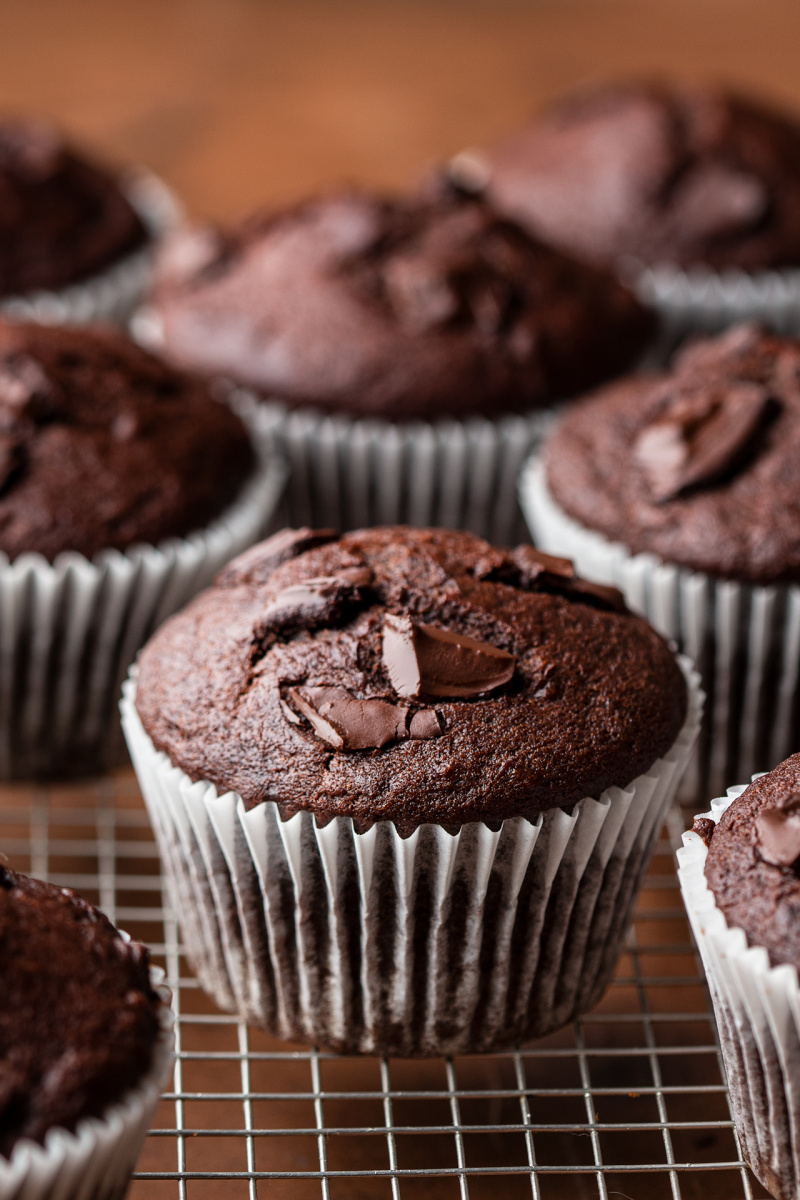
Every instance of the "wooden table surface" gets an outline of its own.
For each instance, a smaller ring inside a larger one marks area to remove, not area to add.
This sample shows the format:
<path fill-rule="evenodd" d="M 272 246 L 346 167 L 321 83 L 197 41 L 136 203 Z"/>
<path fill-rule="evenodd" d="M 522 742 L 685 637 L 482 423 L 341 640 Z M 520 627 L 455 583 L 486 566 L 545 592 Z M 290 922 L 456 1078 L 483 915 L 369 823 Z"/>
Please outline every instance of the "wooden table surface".
<path fill-rule="evenodd" d="M 678 73 L 733 80 L 800 107 L 797 48 L 800 43 L 800 4 L 795 0 L 327 0 L 5 0 L 0 7 L 0 109 L 51 114 L 76 135 L 121 160 L 140 160 L 164 175 L 194 213 L 231 218 L 266 200 L 283 200 L 339 180 L 401 185 L 439 157 L 500 133 L 566 87 L 614 72 Z"/>

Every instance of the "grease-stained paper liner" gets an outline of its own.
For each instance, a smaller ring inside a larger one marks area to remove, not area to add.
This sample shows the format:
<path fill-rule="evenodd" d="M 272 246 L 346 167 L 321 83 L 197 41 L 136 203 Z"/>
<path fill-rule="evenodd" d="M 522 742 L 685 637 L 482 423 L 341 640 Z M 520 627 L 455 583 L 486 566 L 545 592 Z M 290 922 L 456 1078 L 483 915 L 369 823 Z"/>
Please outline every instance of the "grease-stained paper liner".
<path fill-rule="evenodd" d="M 145 244 L 124 256 L 95 275 L 56 291 L 43 290 L 0 299 L 0 315 L 19 320 L 30 320 L 45 324 L 86 324 L 99 321 L 125 325 L 141 301 L 149 285 L 155 249 L 160 239 L 179 222 L 182 210 L 175 196 L 165 183 L 151 174 L 142 172 L 131 176 L 124 186 L 125 193 L 144 224 L 149 236 Z"/>
<path fill-rule="evenodd" d="M 174 1058 L 174 1016 L 170 1007 L 170 992 L 163 984 L 163 970 L 152 968 L 151 981 L 161 1000 L 159 1015 L 160 1029 L 150 1069 L 139 1083 L 101 1117 L 90 1117 L 80 1121 L 73 1132 L 56 1127 L 47 1132 L 43 1146 L 25 1138 L 16 1144 L 8 1160 L 0 1156 L 0 1200 L 122 1200 L 142 1147 L 154 1112 Z"/>
<path fill-rule="evenodd" d="M 570 557 L 581 576 L 618 587 L 633 610 L 645 615 L 653 626 L 693 660 L 699 671 L 708 697 L 702 733 L 680 794 L 687 803 L 703 803 L 708 795 L 721 794 L 730 778 L 742 778 L 773 767 L 800 746 L 800 587 L 793 585 L 760 586 L 721 579 L 663 562 L 653 554 L 633 554 L 621 543 L 611 541 L 575 521 L 560 508 L 547 488 L 543 461 L 535 456 L 525 468 L 520 481 L 520 500 L 535 542 L 543 551 Z"/>
<path fill-rule="evenodd" d="M 770 966 L 768 953 L 763 947 L 749 946 L 743 930 L 729 926 L 704 877 L 707 849 L 698 834 L 683 833 L 684 846 L 678 852 L 680 886 L 711 992 L 736 1125 L 745 1158 L 766 1188 L 780 1200 L 796 1200 L 800 1195 L 800 990 L 797 971 L 792 965 Z M 711 811 L 703 815 L 717 822 L 732 802 L 745 790 L 745 785 L 728 788 L 727 796 L 712 802 Z"/>
<path fill-rule="evenodd" d="M 258 456 L 258 468 L 235 502 L 209 526 L 183 538 L 99 553 L 91 560 L 75 552 L 61 553 L 52 564 L 39 554 L 23 554 L 12 562 L 0 554 L 0 779 L 84 773 L 115 762 L 124 752 L 117 715 L 117 702 L 122 681 L 137 652 L 157 626 L 213 580 L 217 570 L 259 538 L 273 513 L 286 477 L 283 464 L 274 457 L 262 415 L 257 411 L 241 413 L 250 429 Z"/>
<path fill-rule="evenodd" d="M 549 810 L 534 822 L 511 818 L 494 831 L 482 823 L 465 824 L 455 837 L 436 825 L 425 825 L 403 840 L 391 822 L 378 822 L 366 833 L 356 833 L 351 819 L 334 818 L 321 828 L 307 811 L 282 822 L 275 802 L 265 802 L 247 812 L 240 796 L 191 779 L 152 745 L 135 708 L 136 667 L 123 689 L 122 724 L 158 842 L 171 901 L 181 921 L 187 950 L 202 985 L 218 1004 L 280 1037 L 325 1045 L 338 1051 L 419 1055 L 485 1050 L 549 1032 L 597 1003 L 613 973 L 629 916 L 667 808 L 675 792 L 698 731 L 702 701 L 697 677 L 687 660 L 680 660 L 691 698 L 685 725 L 671 750 L 625 789 L 610 788 L 597 800 L 584 798 L 569 811 Z"/>
<path fill-rule="evenodd" d="M 626 280 L 643 302 L 658 311 L 673 342 L 679 337 L 693 332 L 704 333 L 718 332 L 740 321 L 758 320 L 777 332 L 788 334 L 800 334 L 800 269 L 794 268 L 767 270 L 750 273 L 736 269 L 719 272 L 703 267 L 684 269 L 669 264 L 626 271 Z"/>
<path fill-rule="evenodd" d="M 460 420 L 393 422 L 290 408 L 278 400 L 262 401 L 277 450 L 289 464 L 289 478 L 281 513 L 282 521 L 291 526 L 335 527 L 341 531 L 379 524 L 402 524 L 466 529 L 502 546 L 528 538 L 519 506 L 516 487 L 519 472 L 528 454 L 546 438 L 560 410 L 552 408 L 491 419 L 476 417 Z M 142 344 L 156 353 L 164 345 L 160 319 L 155 309 L 143 307 L 131 323 L 132 335 Z M 239 394 L 251 396 L 245 388 Z"/>

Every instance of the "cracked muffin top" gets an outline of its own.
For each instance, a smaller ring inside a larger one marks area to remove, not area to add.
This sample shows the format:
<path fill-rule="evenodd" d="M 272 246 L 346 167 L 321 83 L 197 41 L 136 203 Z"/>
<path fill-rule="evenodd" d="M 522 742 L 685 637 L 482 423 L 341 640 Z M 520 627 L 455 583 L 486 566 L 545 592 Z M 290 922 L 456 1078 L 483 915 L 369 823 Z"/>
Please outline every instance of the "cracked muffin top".
<path fill-rule="evenodd" d="M 42 1144 L 48 1131 L 55 1126 L 71 1130 L 85 1117 L 100 1116 L 148 1073 L 159 1032 L 160 998 L 151 986 L 148 953 L 143 945 L 126 940 L 97 909 L 70 890 L 27 877 L 0 865 L 0 977 L 3 983 L 0 1010 L 0 1155 L 9 1157 L 17 1141 L 26 1137 Z"/>
<path fill-rule="evenodd" d="M 142 222 L 113 175 L 69 147 L 55 129 L 43 121 L 0 121 L 0 296 L 16 295 L 42 289 L 59 289 L 97 273 L 145 243 L 148 235 Z"/>
<path fill-rule="evenodd" d="M 709 848 L 705 869 L 706 878 L 718 905 L 731 925 L 743 929 L 751 945 L 766 947 L 772 966 L 788 963 L 800 969 L 800 754 L 795 754 L 767 774 L 756 779 L 725 811 L 716 826 L 706 818 L 697 819 L 693 830 L 702 836 Z"/>
<path fill-rule="evenodd" d="M 681 352 L 670 370 L 659 375 L 634 377 L 613 385 L 575 406 L 565 415 L 545 449 L 547 485 L 561 508 L 584 525 L 624 544 L 633 552 L 652 552 L 668 562 L 729 579 L 762 584 L 800 580 L 800 341 L 775 336 L 745 324 L 714 338 L 701 339 Z"/>
<path fill-rule="evenodd" d="M 424 822 L 454 827 L 466 822 L 526 817 L 628 784 L 673 745 L 686 715 L 686 686 L 668 645 L 643 620 L 626 611 L 618 592 L 575 578 L 570 561 L 541 554 L 528 545 L 504 552 L 468 533 L 395 527 L 367 529 L 338 537 L 333 531 L 286 530 L 247 552 L 222 572 L 213 586 L 160 628 L 140 655 L 136 706 L 153 744 L 191 777 L 240 793 L 247 808 L 275 800 L 284 818 L 306 808 L 322 820 L 351 815 L 359 829 L 390 819 L 404 836 Z"/>
<path fill-rule="evenodd" d="M 400 421 L 526 410 L 553 403 L 619 373 L 637 359 L 654 329 L 654 318 L 610 273 L 584 265 L 538 241 L 479 202 L 456 195 L 390 198 L 365 192 L 345 192 L 311 200 L 281 212 L 261 214 L 226 232 L 203 227 L 179 232 L 162 248 L 151 302 L 163 353 L 180 366 L 225 376 L 292 405 Z"/>
<path fill-rule="evenodd" d="M 453 172 L 484 191 L 499 210 L 524 223 L 532 232 L 590 261 L 609 264 L 628 259 L 648 264 L 668 263 L 752 270 L 800 263 L 800 121 L 753 100 L 718 87 L 634 82 L 605 83 L 567 96 L 532 124 L 485 151 L 468 152 L 454 160 Z"/>
<path fill-rule="evenodd" d="M 54 327 L 0 321 L 0 551 L 12 559 L 25 552 L 38 552 L 51 561 L 62 551 L 75 551 L 89 557 L 106 548 L 118 549 L 187 534 L 207 524 L 232 501 L 255 462 L 246 428 L 230 408 L 211 394 L 206 383 L 167 366 L 119 332 L 105 329 Z"/>

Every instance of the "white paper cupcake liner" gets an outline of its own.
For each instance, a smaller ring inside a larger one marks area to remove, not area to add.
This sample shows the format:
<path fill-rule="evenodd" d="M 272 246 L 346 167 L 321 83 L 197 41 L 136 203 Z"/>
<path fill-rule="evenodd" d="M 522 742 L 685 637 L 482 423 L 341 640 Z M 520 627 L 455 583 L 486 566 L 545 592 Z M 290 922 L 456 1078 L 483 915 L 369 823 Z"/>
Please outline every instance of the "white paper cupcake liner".
<path fill-rule="evenodd" d="M 257 470 L 236 501 L 208 527 L 190 535 L 150 545 L 101 552 L 91 560 L 75 552 L 61 553 L 51 565 L 39 554 L 23 554 L 12 562 L 0 554 L 0 779 L 83 773 L 114 763 L 124 751 L 117 715 L 118 691 L 137 652 L 157 626 L 212 581 L 219 568 L 261 537 L 277 504 L 285 479 L 285 467 L 274 455 L 261 412 L 241 412 L 250 429 L 259 459 Z"/>
<path fill-rule="evenodd" d="M 763 947 L 749 946 L 743 930 L 729 926 L 704 877 L 707 848 L 699 836 L 691 832 L 683 833 L 684 847 L 678 851 L 680 886 L 711 992 L 732 1102 L 734 1117 L 744 1156 L 761 1182 L 778 1200 L 796 1200 L 800 1194 L 800 990 L 796 968 L 787 964 L 771 968 L 767 951 Z M 728 788 L 727 796 L 712 802 L 710 813 L 702 814 L 716 823 L 732 802 L 746 789 L 744 785 Z"/>
<path fill-rule="evenodd" d="M 142 1148 L 154 1112 L 174 1059 L 174 1016 L 170 1007 L 170 992 L 163 984 L 163 970 L 152 968 L 151 980 L 162 1002 L 159 1014 L 160 1028 L 150 1068 L 141 1082 L 102 1116 L 83 1119 L 72 1132 L 57 1127 L 48 1131 L 43 1146 L 25 1138 L 16 1144 L 8 1160 L 0 1156 L 0 1200 L 121 1200 Z"/>
<path fill-rule="evenodd" d="M 579 575 L 620 588 L 632 610 L 643 614 L 658 631 L 692 659 L 699 670 L 708 697 L 702 734 L 680 793 L 686 803 L 703 803 L 708 795 L 722 793 L 729 779 L 746 777 L 774 766 L 800 746 L 800 587 L 793 585 L 760 586 L 728 581 L 666 563 L 651 554 L 632 554 L 622 543 L 614 542 L 576 522 L 559 507 L 547 488 L 543 461 L 535 456 L 526 467 L 520 479 L 520 500 L 535 542 L 544 551 L 572 558 Z"/>
<path fill-rule="evenodd" d="M 179 222 L 182 210 L 175 196 L 165 183 L 151 174 L 142 172 L 132 176 L 125 186 L 126 195 L 144 223 L 149 235 L 148 242 L 94 276 L 56 291 L 40 291 L 0 299 L 0 315 L 19 320 L 35 321 L 44 324 L 87 324 L 95 322 L 106 322 L 124 325 L 141 302 L 149 286 L 155 249 L 159 240 Z"/>
<path fill-rule="evenodd" d="M 643 302 L 659 312 L 673 341 L 689 333 L 714 333 L 741 321 L 754 320 L 764 323 L 777 332 L 794 335 L 800 332 L 800 269 L 790 268 L 749 273 L 741 270 L 716 271 L 701 267 L 685 270 L 675 266 L 663 265 L 625 272 L 625 279 Z"/>
<path fill-rule="evenodd" d="M 276 803 L 266 801 L 247 812 L 240 796 L 191 779 L 156 748 L 143 728 L 135 706 L 136 668 L 123 688 L 122 724 L 160 849 L 171 902 L 180 919 L 187 950 L 202 985 L 219 1004 L 280 1037 L 325 1045 L 338 1051 L 419 1055 L 483 1050 L 547 1033 L 597 1003 L 613 972 L 632 907 L 667 809 L 678 785 L 699 728 L 702 696 L 692 664 L 680 659 L 690 696 L 686 722 L 672 749 L 624 789 L 610 788 L 597 800 L 584 798 L 568 812 L 554 808 L 533 821 L 508 819 L 496 831 L 481 823 L 465 824 L 455 836 L 434 825 L 424 825 L 404 840 L 386 820 L 359 834 L 350 819 L 334 818 L 321 828 L 307 811 L 282 822 Z"/>

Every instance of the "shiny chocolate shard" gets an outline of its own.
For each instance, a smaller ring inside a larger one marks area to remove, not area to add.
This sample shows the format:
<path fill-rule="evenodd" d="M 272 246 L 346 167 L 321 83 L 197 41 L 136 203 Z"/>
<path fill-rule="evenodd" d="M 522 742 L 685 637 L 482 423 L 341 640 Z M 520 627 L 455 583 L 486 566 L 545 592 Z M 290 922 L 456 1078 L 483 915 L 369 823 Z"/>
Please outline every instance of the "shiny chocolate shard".
<path fill-rule="evenodd" d="M 680 498 L 692 490 L 715 484 L 739 466 L 753 449 L 753 442 L 773 406 L 770 392 L 759 384 L 744 382 L 732 386 L 710 397 L 681 397 L 656 419 L 640 432 L 634 444 L 633 455 L 646 480 L 651 497 L 656 504 Z"/>
<path fill-rule="evenodd" d="M 295 529 L 284 529 L 241 554 L 219 572 L 215 580 L 216 586 L 229 587 L 247 583 L 264 584 L 280 565 L 306 551 L 336 540 L 339 536 L 338 531 L 331 529 L 314 530 L 306 527 Z"/>
<path fill-rule="evenodd" d="M 519 545 L 512 550 L 510 557 L 519 572 L 521 586 L 526 589 L 535 589 L 537 582 L 558 581 L 571 581 L 576 577 L 572 560 L 547 554 L 529 545 Z"/>
<path fill-rule="evenodd" d="M 288 688 L 286 693 L 289 704 L 282 699 L 281 704 L 285 716 L 294 724 L 299 722 L 290 705 L 308 721 L 317 737 L 333 749 L 348 750 L 378 749 L 390 743 L 408 739 L 426 739 L 440 736 L 443 727 L 435 710 L 425 709 L 412 713 L 409 707 L 379 698 L 358 699 L 345 688 L 333 686 Z"/>
<path fill-rule="evenodd" d="M 776 808 L 763 809 L 756 819 L 755 826 L 758 851 L 760 856 L 765 862 L 778 867 L 792 867 L 800 858 L 800 810 L 786 811 Z"/>
<path fill-rule="evenodd" d="M 780 798 L 777 804 L 763 809 L 756 818 L 754 824 L 756 843 L 759 855 L 765 862 L 778 867 L 791 867 L 797 864 L 800 854 L 800 793 L 789 792 Z"/>
<path fill-rule="evenodd" d="M 596 607 L 622 612 L 627 610 L 623 594 L 616 588 L 586 580 L 576 574 L 571 560 L 547 554 L 529 545 L 519 545 L 510 552 L 510 559 L 518 573 L 519 586 L 529 591 L 550 593 L 579 602 L 589 603 Z"/>
<path fill-rule="evenodd" d="M 310 578 L 289 586 L 281 591 L 266 611 L 260 629 L 261 634 L 268 632 L 284 633 L 304 629 L 308 630 L 338 624 L 349 618 L 357 607 L 363 603 L 372 580 L 372 571 L 368 568 L 342 568 L 334 575 Z"/>
<path fill-rule="evenodd" d="M 413 697 L 423 694 L 451 698 L 476 696 L 500 687 L 512 678 L 516 665 L 515 656 L 492 645 L 449 630 L 412 622 L 407 616 L 399 617 L 387 613 L 383 628 L 383 662 L 393 687 L 400 696 Z"/>

